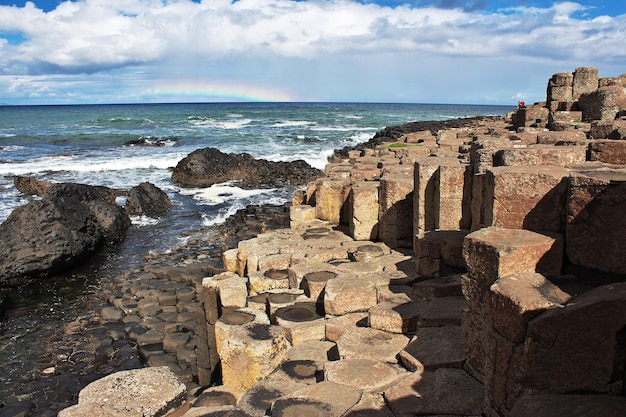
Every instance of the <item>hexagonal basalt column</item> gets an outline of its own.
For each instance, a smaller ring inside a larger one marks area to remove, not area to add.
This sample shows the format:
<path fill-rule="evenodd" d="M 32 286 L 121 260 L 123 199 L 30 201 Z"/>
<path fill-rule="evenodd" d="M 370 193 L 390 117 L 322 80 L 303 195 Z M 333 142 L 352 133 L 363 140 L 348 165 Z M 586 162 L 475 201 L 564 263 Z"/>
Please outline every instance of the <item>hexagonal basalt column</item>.
<path fill-rule="evenodd" d="M 286 330 L 286 336 L 293 346 L 307 341 L 322 340 L 325 338 L 325 321 L 324 317 L 320 315 L 314 303 L 296 303 L 294 305 L 277 309 L 274 315 L 277 324 Z"/>

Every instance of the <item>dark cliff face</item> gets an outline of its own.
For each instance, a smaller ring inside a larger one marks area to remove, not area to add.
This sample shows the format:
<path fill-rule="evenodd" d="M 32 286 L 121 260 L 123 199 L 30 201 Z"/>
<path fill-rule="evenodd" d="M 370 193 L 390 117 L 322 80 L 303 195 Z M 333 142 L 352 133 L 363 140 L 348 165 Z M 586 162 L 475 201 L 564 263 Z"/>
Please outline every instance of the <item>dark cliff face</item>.
<path fill-rule="evenodd" d="M 17 285 L 25 278 L 48 275 L 71 267 L 103 245 L 123 240 L 131 222 L 125 210 L 107 201 L 98 188 L 77 184 L 55 184 L 47 189 L 41 200 L 33 201 L 14 210 L 4 223 L 0 224 L 0 286 Z"/>
<path fill-rule="evenodd" d="M 315 169 L 302 160 L 290 162 L 275 162 L 255 159 L 247 153 L 235 154 L 226 154 L 214 148 L 203 148 L 193 152 L 178 163 L 172 174 L 172 182 L 186 186 L 205 187 L 228 181 L 238 181 L 238 186 L 245 188 L 271 188 L 298 185 L 303 185 L 322 175 L 322 171 Z"/>

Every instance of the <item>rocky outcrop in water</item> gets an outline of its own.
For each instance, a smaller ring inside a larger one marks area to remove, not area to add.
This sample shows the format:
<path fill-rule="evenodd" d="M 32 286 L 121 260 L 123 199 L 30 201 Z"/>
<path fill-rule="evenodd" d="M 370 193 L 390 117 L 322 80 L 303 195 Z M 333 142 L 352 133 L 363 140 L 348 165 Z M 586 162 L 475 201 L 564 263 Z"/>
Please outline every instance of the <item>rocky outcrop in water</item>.
<path fill-rule="evenodd" d="M 270 188 L 297 185 L 303 185 L 322 175 L 321 171 L 312 167 L 302 160 L 290 162 L 276 162 L 264 160 L 257 160 L 247 153 L 235 154 L 226 154 L 214 148 L 203 148 L 193 152 L 178 163 L 172 174 L 172 181 L 185 186 L 202 187 L 209 187 L 215 184 L 231 181 L 238 181 L 238 186 L 245 188 Z"/>
<path fill-rule="evenodd" d="M 43 196 L 50 187 L 55 187 L 63 185 L 63 184 L 46 181 L 24 176 L 14 176 L 14 185 L 18 191 L 25 194 L 32 195 Z M 126 191 L 103 186 L 85 186 L 83 187 L 89 187 L 88 192 L 89 196 L 106 201 L 110 203 L 115 204 L 117 197 L 124 196 L 128 194 Z M 73 184 L 77 186 L 81 184 Z"/>
<path fill-rule="evenodd" d="M 168 213 L 172 206 L 171 202 L 167 194 L 153 184 L 152 183 L 144 182 L 131 189 L 126 204 L 126 209 L 130 215 L 144 215 L 152 217 L 157 217 L 162 216 Z"/>
<path fill-rule="evenodd" d="M 19 284 L 26 277 L 44 276 L 64 270 L 75 265 L 103 245 L 122 241 L 131 223 L 126 210 L 108 201 L 110 197 L 102 194 L 101 188 L 78 184 L 52 184 L 42 195 L 41 200 L 31 202 L 14 210 L 4 223 L 0 224 L 0 286 Z"/>

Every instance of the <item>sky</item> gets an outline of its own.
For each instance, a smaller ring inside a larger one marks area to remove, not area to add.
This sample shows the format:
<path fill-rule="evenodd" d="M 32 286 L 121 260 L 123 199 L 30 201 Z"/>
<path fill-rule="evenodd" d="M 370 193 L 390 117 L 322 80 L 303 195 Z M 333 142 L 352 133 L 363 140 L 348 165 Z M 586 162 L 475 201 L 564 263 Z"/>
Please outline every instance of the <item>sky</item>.
<path fill-rule="evenodd" d="M 626 74 L 626 0 L 586 0 L 564 1 L 539 0 L 99 0 L 58 1 L 54 0 L 0 0 L 0 104 L 52 104 L 261 101 L 440 103 L 516 105 L 519 100 L 529 103 L 545 100 L 547 81 L 554 74 L 588 66 L 598 67 L 601 78 Z"/>

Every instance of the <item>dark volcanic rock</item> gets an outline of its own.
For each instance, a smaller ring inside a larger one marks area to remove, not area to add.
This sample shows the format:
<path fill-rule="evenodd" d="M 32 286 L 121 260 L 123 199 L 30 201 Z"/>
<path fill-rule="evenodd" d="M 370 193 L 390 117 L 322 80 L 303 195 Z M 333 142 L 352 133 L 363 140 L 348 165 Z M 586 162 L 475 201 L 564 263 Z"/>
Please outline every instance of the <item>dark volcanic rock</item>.
<path fill-rule="evenodd" d="M 142 136 L 137 139 L 130 141 L 125 144 L 128 146 L 134 146 L 155 147 L 164 147 L 173 144 L 174 140 L 170 138 L 165 138 L 149 136 Z"/>
<path fill-rule="evenodd" d="M 55 188 L 60 187 L 60 190 L 67 190 L 67 186 L 72 187 L 72 192 L 77 192 L 81 195 L 90 199 L 96 199 L 103 200 L 115 204 L 117 197 L 127 195 L 127 191 L 101 186 L 93 186 L 71 183 L 54 183 L 23 176 L 14 176 L 14 184 L 17 190 L 25 194 L 43 196 L 45 192 L 56 193 Z"/>
<path fill-rule="evenodd" d="M 171 209 L 172 205 L 170 200 L 166 193 L 151 183 L 145 182 L 134 187 L 130 190 L 128 199 L 126 203 L 126 210 L 131 215 L 144 215 L 152 217 L 156 217 L 164 215 Z"/>
<path fill-rule="evenodd" d="M 0 318 L 3 316 L 7 309 L 8 301 L 8 300 L 5 294 L 1 292 L 0 293 Z"/>
<path fill-rule="evenodd" d="M 293 185 L 303 185 L 322 175 L 321 171 L 313 168 L 305 162 L 301 160 L 290 162 L 275 162 L 263 160 L 256 160 L 248 153 L 234 154 L 225 154 L 214 148 L 203 148 L 193 152 L 178 163 L 172 174 L 172 181 L 185 186 L 208 187 L 214 184 L 221 183 L 233 180 L 239 181 L 238 186 L 245 188 L 269 188 Z"/>
<path fill-rule="evenodd" d="M 14 210 L 4 223 L 0 224 L 0 286 L 18 284 L 23 276 L 30 277 L 55 273 L 71 267 L 104 244 L 122 241 L 131 222 L 124 209 L 105 201 L 99 188 L 76 184 L 55 184 L 44 193 L 41 200 L 31 202 Z"/>

